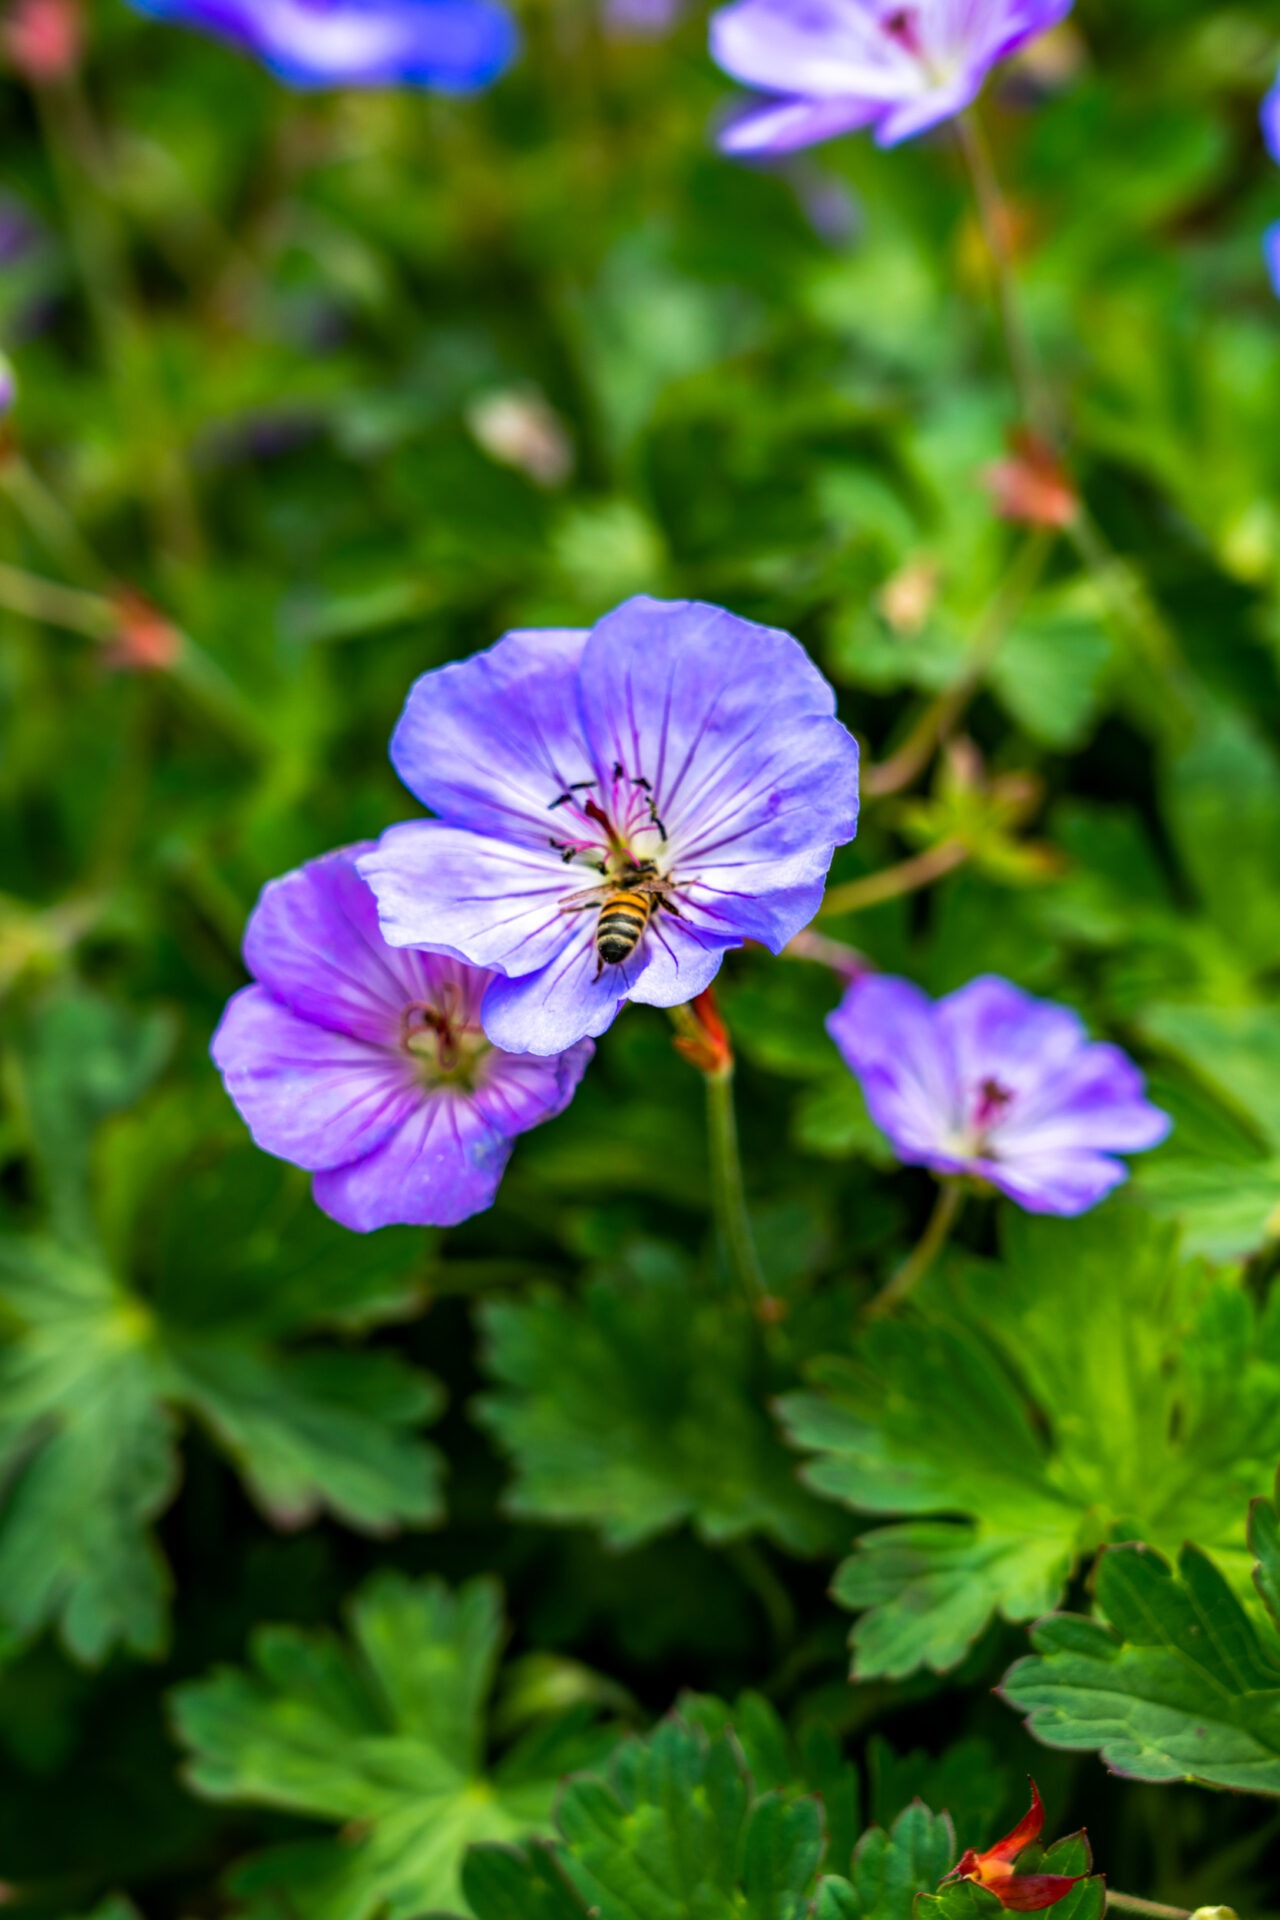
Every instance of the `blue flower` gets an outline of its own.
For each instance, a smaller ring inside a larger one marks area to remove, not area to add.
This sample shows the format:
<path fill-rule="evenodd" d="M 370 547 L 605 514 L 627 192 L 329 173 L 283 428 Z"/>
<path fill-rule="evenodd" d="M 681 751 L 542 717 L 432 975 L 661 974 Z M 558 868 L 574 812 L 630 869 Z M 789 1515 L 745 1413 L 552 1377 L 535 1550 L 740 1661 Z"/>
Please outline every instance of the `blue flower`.
<path fill-rule="evenodd" d="M 202 30 L 258 57 L 280 80 L 298 88 L 414 86 L 459 94 L 491 84 L 511 61 L 518 42 L 510 15 L 494 0 L 130 0 L 136 9 L 157 18 Z"/>
<path fill-rule="evenodd" d="M 856 833 L 859 749 L 835 716 L 835 694 L 796 640 L 712 606 L 639 597 L 601 619 L 591 631 L 527 631 L 510 634 L 486 653 L 423 675 L 412 691 L 392 744 L 392 760 L 409 789 L 439 817 L 394 826 L 359 867 L 376 894 L 383 933 L 390 944 L 434 948 L 493 971 L 481 1014 L 490 1041 L 512 1052 L 551 1056 L 607 1029 L 626 1000 L 668 1008 L 690 1001 L 710 985 L 727 951 L 750 939 L 778 952 L 817 912 L 834 849 Z"/>
<path fill-rule="evenodd" d="M 861 1086 L 872 1118 L 890 1140 L 900 1160 L 945 1175 L 974 1177 L 995 1187 L 1030 1212 L 1071 1216 L 1091 1209 L 1127 1177 L 1128 1168 L 1116 1155 L 1151 1149 L 1170 1132 L 1170 1118 L 1147 1100 L 1142 1073 L 1119 1047 L 1091 1041 L 1073 1010 L 1034 998 L 998 976 L 983 976 L 936 1002 L 908 980 L 872 974 L 853 982 L 827 1028 Z"/>
<path fill-rule="evenodd" d="M 249 922 L 244 955 L 255 982 L 232 997 L 212 1043 L 212 1055 L 232 1098 L 260 1148 L 312 1172 L 315 1202 L 343 1225 L 361 1232 L 392 1224 L 455 1225 L 492 1205 L 516 1136 L 560 1113 L 569 1103 L 594 1050 L 586 1041 L 550 1059 L 513 1056 L 491 1047 L 479 1025 L 479 1006 L 492 976 L 449 957 L 387 947 L 379 931 L 373 898 L 356 871 L 358 846 L 333 852 L 268 885 Z"/>
<path fill-rule="evenodd" d="M 711 55 L 727 73 L 767 97 L 738 115 L 721 135 L 721 146 L 731 153 L 782 153 L 858 129 L 870 129 L 881 146 L 893 146 L 961 112 L 977 97 L 992 67 L 1034 37 L 1063 21 L 1074 0 L 920 0 L 904 5 L 895 0 L 734 0 L 712 15 Z"/>

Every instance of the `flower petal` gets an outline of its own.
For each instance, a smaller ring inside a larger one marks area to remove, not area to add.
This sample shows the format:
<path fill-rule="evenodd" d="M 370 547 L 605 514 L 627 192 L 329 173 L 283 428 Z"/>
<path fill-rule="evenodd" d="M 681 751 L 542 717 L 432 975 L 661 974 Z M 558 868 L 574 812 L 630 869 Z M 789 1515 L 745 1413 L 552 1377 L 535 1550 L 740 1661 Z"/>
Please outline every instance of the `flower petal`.
<path fill-rule="evenodd" d="M 1081 1017 L 1071 1008 L 1038 999 L 998 976 L 979 976 L 937 1003 L 938 1026 L 949 1042 L 962 1087 L 993 1076 L 1015 1095 L 1055 1077 L 1088 1040 Z"/>
<path fill-rule="evenodd" d="M 858 748 L 850 733 L 834 718 L 835 694 L 799 644 L 787 634 L 744 621 L 718 608 L 689 602 L 664 603 L 641 597 L 630 600 L 595 626 L 584 651 L 579 682 L 583 716 L 601 777 L 620 763 L 630 777 L 648 779 L 667 837 L 674 876 L 721 889 L 725 929 L 744 934 L 753 921 L 740 919 L 730 903 L 736 892 L 754 900 L 823 879 L 835 847 L 855 835 L 858 815 Z"/>
<path fill-rule="evenodd" d="M 1090 1210 L 1130 1176 L 1126 1164 L 1098 1152 L 1080 1151 L 1020 1154 L 1008 1160 L 980 1160 L 971 1169 L 1029 1212 L 1073 1217 Z"/>
<path fill-rule="evenodd" d="M 1011 1109 L 1009 1120 L 991 1129 L 990 1140 L 1002 1157 L 1060 1150 L 1088 1149 L 1107 1153 L 1142 1151 L 1158 1145 L 1171 1131 L 1172 1119 L 1146 1099 L 1144 1075 L 1121 1049 L 1106 1043 L 1091 1043 L 1081 1047 L 1075 1057 L 1042 1083 L 1036 1091 Z"/>
<path fill-rule="evenodd" d="M 576 892 L 590 891 L 596 877 L 586 868 L 568 868 L 549 848 L 542 851 L 489 838 L 435 820 L 408 822 L 387 830 L 375 849 L 362 857 L 358 868 L 376 896 L 381 932 L 390 945 L 427 947 L 506 974 L 521 975 L 543 969 L 573 941 L 584 922 L 595 923 L 589 908 L 580 912 L 562 910 L 562 903 Z"/>
<path fill-rule="evenodd" d="M 739 0 L 713 14 L 710 24 L 711 56 L 722 69 L 740 82 L 769 91 L 819 99 L 859 99 L 878 104 L 900 101 L 919 93 L 926 82 L 919 62 L 884 28 L 878 10 L 855 0 Z"/>
<path fill-rule="evenodd" d="M 228 1002 L 210 1049 L 231 1097 L 259 1148 L 311 1171 L 330 1168 L 365 1155 L 381 1144 L 400 1124 L 417 1099 L 412 1066 L 406 1057 L 301 1019 L 259 985 L 243 989 Z"/>
<path fill-rule="evenodd" d="M 883 102 L 860 99 L 813 100 L 802 98 L 785 98 L 777 101 L 751 104 L 734 113 L 718 133 L 718 146 L 727 154 L 778 154 L 791 152 L 866 127 L 884 113 Z"/>
<path fill-rule="evenodd" d="M 552 1058 L 495 1051 L 486 1057 L 484 1073 L 471 1098 L 479 1112 L 493 1128 L 512 1136 L 535 1127 L 561 1113 L 571 1101 L 595 1051 L 592 1040 L 584 1040 Z"/>
<path fill-rule="evenodd" d="M 595 771 L 582 731 L 577 698 L 578 668 L 587 634 L 573 631 L 547 630 L 512 632 L 487 651 L 423 675 L 412 688 L 392 741 L 391 758 L 403 782 L 423 804 L 447 821 L 475 832 L 545 850 L 558 825 L 554 802 L 574 784 L 591 779 Z"/>
<path fill-rule="evenodd" d="M 938 1023 L 934 1002 L 910 981 L 872 974 L 854 982 L 826 1026 L 849 1067 L 861 1082 L 871 1117 L 888 1137 L 902 1160 L 959 1172 L 967 1163 L 948 1153 L 946 1144 L 959 1120 L 959 1094 L 951 1051 Z"/>
<path fill-rule="evenodd" d="M 397 1045 L 403 1008 L 427 994 L 428 978 L 421 956 L 389 948 L 379 929 L 376 901 L 355 863 L 373 844 L 363 843 L 319 858 L 265 887 L 246 930 L 244 950 L 247 967 L 259 982 L 303 1020 L 380 1045 Z"/>
<path fill-rule="evenodd" d="M 571 942 L 550 965 L 535 974 L 494 980 L 486 993 L 482 1014 L 485 1031 L 494 1045 L 508 1052 L 527 1053 L 543 1057 L 563 1052 L 586 1038 L 597 1038 L 611 1025 L 642 969 L 634 962 L 598 970 L 593 926 L 579 928 L 571 937 Z"/>
<path fill-rule="evenodd" d="M 454 1226 L 491 1206 L 513 1147 L 513 1139 L 465 1094 L 453 1088 L 432 1090 L 401 1116 L 401 1122 L 379 1148 L 361 1159 L 317 1174 L 312 1188 L 317 1205 L 351 1230 L 366 1232 L 391 1224 Z"/>
<path fill-rule="evenodd" d="M 463 92 L 488 83 L 511 61 L 517 42 L 514 24 L 503 8 L 487 0 L 311 0 L 131 0 L 140 12 L 203 30 L 257 55 L 279 78 L 296 87 L 414 85 Z"/>

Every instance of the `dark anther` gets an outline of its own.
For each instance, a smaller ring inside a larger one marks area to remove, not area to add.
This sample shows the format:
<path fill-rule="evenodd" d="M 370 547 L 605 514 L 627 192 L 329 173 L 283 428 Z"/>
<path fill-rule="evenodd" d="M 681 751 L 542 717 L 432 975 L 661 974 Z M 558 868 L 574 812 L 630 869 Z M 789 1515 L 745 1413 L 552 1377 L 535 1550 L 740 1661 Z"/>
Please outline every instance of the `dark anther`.
<path fill-rule="evenodd" d="M 575 793 L 588 789 L 595 784 L 593 780 L 588 780 L 573 784 L 549 804 L 549 810 L 553 810 L 571 801 Z"/>

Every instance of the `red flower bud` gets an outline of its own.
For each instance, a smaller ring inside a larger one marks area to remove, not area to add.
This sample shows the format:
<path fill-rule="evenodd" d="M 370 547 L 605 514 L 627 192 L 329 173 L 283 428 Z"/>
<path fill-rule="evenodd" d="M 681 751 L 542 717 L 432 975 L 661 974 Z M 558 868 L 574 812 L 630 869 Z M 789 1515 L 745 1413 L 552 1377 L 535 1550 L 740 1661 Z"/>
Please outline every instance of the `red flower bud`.
<path fill-rule="evenodd" d="M 1066 1895 L 1085 1875 L 1069 1876 L 1037 1873 L 1019 1874 L 1015 1866 L 1016 1858 L 1040 1836 L 1044 1821 L 1044 1811 L 1036 1783 L 1031 1780 L 1032 1804 L 1027 1814 L 1006 1836 L 984 1851 L 966 1850 L 947 1880 L 970 1879 L 983 1886 L 994 1895 L 1007 1910 L 1018 1912 L 1038 1911 L 1051 1906 Z"/>
<path fill-rule="evenodd" d="M 33 86 L 47 85 L 65 77 L 78 66 L 83 50 L 83 21 L 79 0 L 14 0 L 0 29 L 0 46 L 10 67 Z"/>
<path fill-rule="evenodd" d="M 117 623 L 115 632 L 108 642 L 103 656 L 107 666 L 118 671 L 143 672 L 164 672 L 175 666 L 181 647 L 181 635 L 164 614 L 133 588 L 119 588 L 113 597 Z"/>
<path fill-rule="evenodd" d="M 1060 531 L 1072 523 L 1080 509 L 1075 490 L 1052 447 L 1031 432 L 1021 431 L 1011 436 L 1009 457 L 986 468 L 981 476 L 999 518 Z"/>
<path fill-rule="evenodd" d="M 673 1043 L 680 1054 L 703 1073 L 710 1075 L 722 1075 L 733 1071 L 734 1057 L 730 1037 L 720 1014 L 713 989 L 708 988 L 677 1013 L 679 1029 Z"/>

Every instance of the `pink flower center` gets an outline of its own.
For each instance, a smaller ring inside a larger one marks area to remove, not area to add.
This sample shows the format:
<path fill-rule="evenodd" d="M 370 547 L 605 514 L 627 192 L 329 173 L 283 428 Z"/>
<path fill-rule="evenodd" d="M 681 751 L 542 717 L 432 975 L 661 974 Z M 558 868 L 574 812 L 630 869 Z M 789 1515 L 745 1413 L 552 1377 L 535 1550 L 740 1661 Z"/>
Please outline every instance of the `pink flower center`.
<path fill-rule="evenodd" d="M 566 863 L 586 864 L 613 879 L 657 866 L 668 837 L 649 781 L 641 775 L 631 775 L 617 762 L 608 780 L 594 779 L 576 783 L 550 802 L 548 811 L 559 813 L 563 828 L 548 839 Z"/>
<path fill-rule="evenodd" d="M 1014 1096 L 1012 1092 L 1001 1084 L 994 1076 L 988 1076 L 979 1083 L 972 1118 L 973 1128 L 980 1137 L 984 1136 L 999 1122 Z"/>
<path fill-rule="evenodd" d="M 924 44 L 920 33 L 918 8 L 912 7 L 899 7 L 885 16 L 881 23 L 883 29 L 890 38 L 914 59 L 923 60 L 925 56 Z"/>

